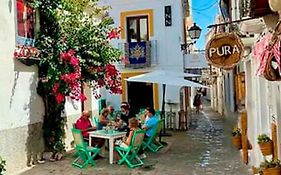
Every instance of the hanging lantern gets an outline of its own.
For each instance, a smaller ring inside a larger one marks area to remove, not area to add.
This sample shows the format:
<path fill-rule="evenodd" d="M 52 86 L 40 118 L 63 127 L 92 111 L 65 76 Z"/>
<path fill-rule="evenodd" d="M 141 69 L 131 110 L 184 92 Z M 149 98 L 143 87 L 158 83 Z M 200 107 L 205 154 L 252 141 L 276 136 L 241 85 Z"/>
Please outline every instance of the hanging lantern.
<path fill-rule="evenodd" d="M 281 1 L 279 0 L 269 0 L 268 3 L 269 1 L 269 5 L 272 11 L 281 11 Z"/>

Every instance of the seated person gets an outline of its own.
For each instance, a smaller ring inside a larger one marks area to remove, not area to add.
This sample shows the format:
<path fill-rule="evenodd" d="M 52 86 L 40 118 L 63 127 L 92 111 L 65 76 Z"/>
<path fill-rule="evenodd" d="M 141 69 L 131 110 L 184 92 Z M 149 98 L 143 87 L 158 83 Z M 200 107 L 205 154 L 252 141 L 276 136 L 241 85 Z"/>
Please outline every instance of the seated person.
<path fill-rule="evenodd" d="M 108 108 L 109 111 L 109 115 L 108 116 L 109 120 L 114 121 L 116 118 L 116 114 L 114 110 L 114 108 L 112 105 L 108 106 L 107 110 Z"/>
<path fill-rule="evenodd" d="M 132 118 L 130 119 L 129 120 L 129 125 L 128 127 L 130 131 L 129 134 L 129 136 L 125 138 L 125 141 L 120 144 L 120 146 L 125 148 L 129 146 L 131 142 L 133 134 L 135 133 L 133 132 L 139 129 L 138 127 L 139 123 L 137 119 L 136 118 Z"/>
<path fill-rule="evenodd" d="M 76 122 L 75 127 L 83 132 L 82 133 L 85 142 L 89 142 L 89 132 L 91 131 L 95 131 L 96 129 L 94 126 L 93 128 L 90 119 L 90 115 L 89 111 L 83 111 L 81 116 L 80 117 Z M 104 139 L 97 138 L 93 138 L 95 139 L 92 139 L 92 143 L 91 144 L 92 146 L 96 146 L 100 148 L 104 145 Z M 96 159 L 100 158 L 102 157 L 98 155 L 97 157 L 96 155 Z"/>
<path fill-rule="evenodd" d="M 109 112 L 109 110 L 105 108 L 106 109 L 103 109 L 100 116 L 99 117 L 98 123 L 97 126 L 97 130 L 102 130 L 103 128 L 104 127 L 108 125 L 110 121 L 108 118 Z"/>
<path fill-rule="evenodd" d="M 90 118 L 90 114 L 89 111 L 83 111 L 82 114 L 78 120 L 76 121 L 75 126 L 77 129 L 81 130 L 82 134 L 84 139 L 87 140 L 89 139 L 89 131 L 95 131 L 96 129 L 94 126 L 93 128 L 91 122 L 89 118 Z"/>
<path fill-rule="evenodd" d="M 145 109 L 143 113 L 143 114 L 140 119 L 142 123 L 144 123 L 149 119 L 148 114 L 149 107 Z"/>
<path fill-rule="evenodd" d="M 146 130 L 146 134 L 145 137 L 151 137 L 154 132 L 157 128 L 157 125 L 159 120 L 157 116 L 155 114 L 155 110 L 152 108 L 147 108 L 147 117 L 148 117 L 145 122 L 143 126 L 142 125 L 142 129 L 145 129 Z"/>
<path fill-rule="evenodd" d="M 130 107 L 128 103 L 124 103 L 124 101 L 121 105 L 121 114 L 120 118 L 121 120 L 119 122 L 119 126 L 121 131 L 127 131 L 127 137 L 129 134 L 129 130 L 128 126 L 129 124 L 129 120 L 130 118 L 134 118 L 136 116 L 130 111 Z"/>
<path fill-rule="evenodd" d="M 134 132 L 134 131 L 139 130 L 138 124 L 139 125 L 138 119 L 134 118 L 130 118 L 129 121 L 129 126 L 128 126 L 130 133 L 129 131 L 129 136 L 127 137 L 125 137 L 124 141 L 118 140 L 118 142 L 117 140 L 115 144 L 121 146 L 119 147 L 127 148 L 131 143 Z M 114 152 L 114 153 L 117 158 L 115 159 L 119 160 L 120 158 L 120 156 L 116 153 L 118 152 Z M 142 153 L 143 155 L 143 151 L 139 151 Z"/>

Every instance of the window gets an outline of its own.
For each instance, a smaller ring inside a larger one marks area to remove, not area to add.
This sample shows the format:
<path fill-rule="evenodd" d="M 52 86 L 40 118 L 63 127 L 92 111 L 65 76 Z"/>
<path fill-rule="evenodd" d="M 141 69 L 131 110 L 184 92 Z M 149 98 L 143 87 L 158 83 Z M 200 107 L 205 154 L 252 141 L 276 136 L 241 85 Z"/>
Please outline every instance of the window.
<path fill-rule="evenodd" d="M 147 41 L 149 40 L 148 23 L 148 16 L 141 16 L 137 17 L 128 17 L 127 20 L 127 41 L 130 42 L 138 42 Z"/>
<path fill-rule="evenodd" d="M 17 3 L 17 44 L 24 45 L 32 45 L 34 44 L 35 26 L 35 10 L 28 5 L 27 1 L 23 0 L 18 0 L 16 1 Z"/>

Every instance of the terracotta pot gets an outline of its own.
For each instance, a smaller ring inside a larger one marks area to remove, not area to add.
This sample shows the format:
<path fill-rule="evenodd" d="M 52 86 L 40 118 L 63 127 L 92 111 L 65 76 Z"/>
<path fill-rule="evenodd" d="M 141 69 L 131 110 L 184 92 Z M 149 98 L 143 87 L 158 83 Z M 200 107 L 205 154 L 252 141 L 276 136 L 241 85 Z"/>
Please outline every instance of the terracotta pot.
<path fill-rule="evenodd" d="M 241 136 L 233 136 L 232 140 L 233 144 L 236 148 L 240 150 L 242 147 L 242 143 Z"/>
<path fill-rule="evenodd" d="M 281 168 L 279 167 L 274 167 L 276 168 L 272 168 L 264 169 L 263 171 L 263 175 L 281 175 Z"/>
<path fill-rule="evenodd" d="M 264 156 L 271 155 L 273 151 L 273 145 L 272 140 L 271 142 L 263 143 L 261 143 L 259 144 L 260 148 L 261 151 Z"/>

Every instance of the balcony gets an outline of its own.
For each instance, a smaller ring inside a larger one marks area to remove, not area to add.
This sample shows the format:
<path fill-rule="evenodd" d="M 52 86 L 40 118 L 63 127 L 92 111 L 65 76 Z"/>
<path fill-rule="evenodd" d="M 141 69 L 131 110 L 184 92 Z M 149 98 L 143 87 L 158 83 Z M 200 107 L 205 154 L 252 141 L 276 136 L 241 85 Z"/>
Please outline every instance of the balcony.
<path fill-rule="evenodd" d="M 240 3 L 241 1 L 239 9 L 240 11 L 240 17 L 241 19 L 247 17 L 251 16 L 250 15 L 250 2 L 251 4 L 250 0 L 241 0 Z"/>
<path fill-rule="evenodd" d="M 261 17 L 262 17 L 266 15 L 271 14 L 273 13 L 270 8 L 269 5 L 268 0 L 241 0 L 240 12 L 241 18 L 250 17 L 254 18 Z"/>
<path fill-rule="evenodd" d="M 271 9 L 270 11 L 269 6 L 267 0 L 241 0 L 240 13 L 240 18 L 242 19 L 255 18 L 250 20 L 242 21 L 239 25 L 238 30 L 239 32 L 241 37 L 246 38 L 252 38 L 254 33 L 255 34 L 259 34 L 263 32 L 265 30 L 266 26 L 264 22 L 264 21 L 258 18 L 271 13 Z"/>
<path fill-rule="evenodd" d="M 134 69 L 151 67 L 157 65 L 158 63 L 157 48 L 157 44 L 156 40 L 151 40 L 153 41 L 140 42 L 122 43 L 118 43 L 118 47 L 120 51 L 121 50 L 124 56 L 128 59 L 127 64 L 124 65 L 126 69 L 127 68 L 132 68 Z"/>

